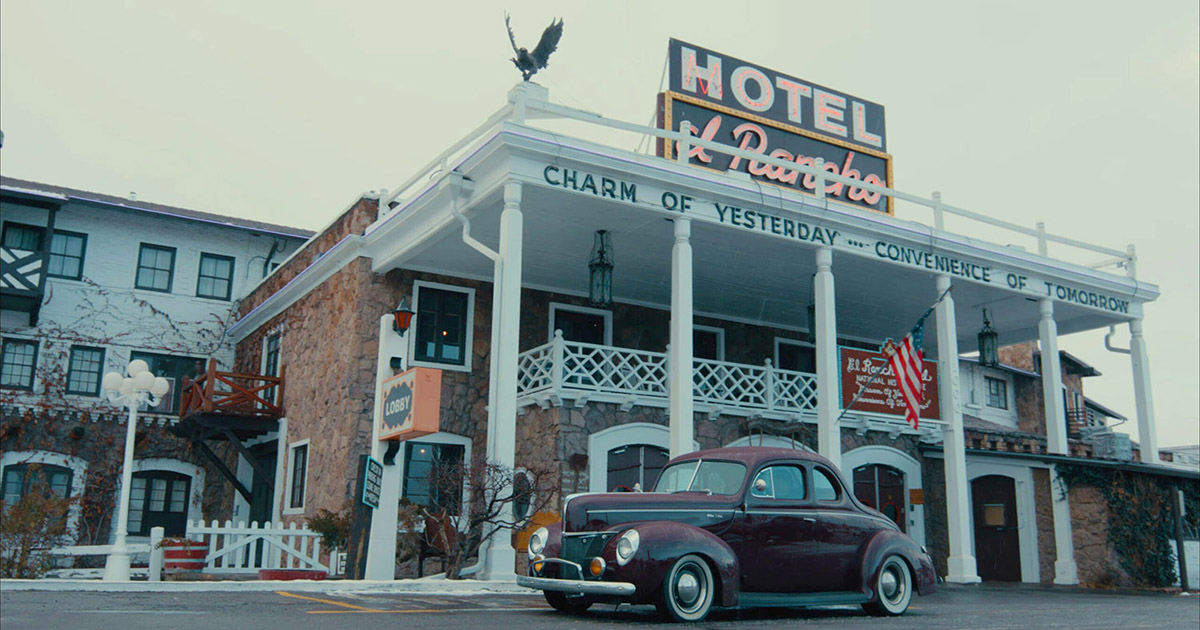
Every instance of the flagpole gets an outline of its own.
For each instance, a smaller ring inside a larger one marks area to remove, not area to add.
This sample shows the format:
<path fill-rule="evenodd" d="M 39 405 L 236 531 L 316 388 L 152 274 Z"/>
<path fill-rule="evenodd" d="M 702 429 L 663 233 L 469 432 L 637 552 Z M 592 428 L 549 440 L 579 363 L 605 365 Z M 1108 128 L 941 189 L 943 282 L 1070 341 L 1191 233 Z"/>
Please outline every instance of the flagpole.
<path fill-rule="evenodd" d="M 893 346 L 892 350 L 885 356 L 882 365 L 875 370 L 867 383 L 862 386 L 853 398 L 850 403 L 845 406 L 840 414 L 835 420 L 835 424 L 839 422 L 868 389 L 873 384 L 877 381 L 886 367 L 890 364 L 892 356 L 894 356 L 897 346 Z M 952 289 L 948 286 L 921 316 L 910 330 L 910 333 L 918 327 L 933 312 L 935 308 L 945 297 Z"/>

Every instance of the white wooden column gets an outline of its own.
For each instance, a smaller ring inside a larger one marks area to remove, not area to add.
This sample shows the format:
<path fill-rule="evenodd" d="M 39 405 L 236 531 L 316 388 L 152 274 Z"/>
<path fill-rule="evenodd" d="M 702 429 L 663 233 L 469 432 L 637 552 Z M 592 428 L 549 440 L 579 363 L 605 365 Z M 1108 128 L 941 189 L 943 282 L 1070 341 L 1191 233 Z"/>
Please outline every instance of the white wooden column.
<path fill-rule="evenodd" d="M 818 453 L 829 459 L 839 468 L 841 464 L 841 448 L 840 429 L 837 423 L 840 405 L 837 342 L 834 277 L 831 271 L 833 252 L 831 247 L 821 247 L 816 252 L 815 258 L 817 269 L 814 279 L 815 341 L 815 350 L 817 385 Z"/>
<path fill-rule="evenodd" d="M 384 465 L 380 491 L 379 508 L 372 514 L 364 579 L 390 581 L 395 578 L 395 557 L 399 502 L 402 482 L 402 467 L 397 465 Z M 393 330 L 394 317 L 388 313 L 381 316 L 379 322 L 379 338 L 372 426 L 371 456 L 382 462 L 386 442 L 379 441 L 379 433 L 383 382 L 393 375 L 391 368 L 391 357 L 400 357 L 407 369 L 407 339 L 402 337 Z M 351 499 L 357 501 L 359 497 Z"/>
<path fill-rule="evenodd" d="M 955 306 L 952 294 L 945 292 L 951 287 L 951 278 L 945 274 L 936 277 L 936 294 L 945 295 L 935 308 L 938 352 L 939 404 L 941 419 L 944 423 L 944 461 L 949 549 L 947 582 L 979 583 L 976 560 L 971 547 L 971 504 L 966 469 L 961 397 L 959 386 L 958 354 Z"/>
<path fill-rule="evenodd" d="M 504 190 L 504 209 L 501 215 L 499 251 L 502 263 L 500 287 L 495 291 L 493 325 L 499 325 L 499 347 L 491 350 L 497 354 L 495 363 L 496 371 L 491 374 L 491 387 L 496 388 L 494 408 L 489 410 L 489 426 L 495 429 L 488 436 L 488 450 L 492 455 L 493 463 L 515 470 L 515 428 L 517 412 L 516 406 L 523 243 L 522 183 L 508 180 Z M 507 530 L 502 530 L 496 535 L 492 536 L 486 548 L 482 578 L 492 580 L 515 580 L 516 555 Z M 497 520 L 512 522 L 512 503 L 508 502 L 502 508 Z"/>
<path fill-rule="evenodd" d="M 1047 297 L 1039 300 L 1039 343 L 1041 355 L 1042 387 L 1048 451 L 1052 454 L 1065 455 L 1069 453 L 1062 385 L 1061 365 L 1057 341 L 1057 327 L 1053 315 L 1053 301 Z M 1056 553 L 1054 584 L 1067 585 L 1078 584 L 1077 567 L 1074 558 L 1074 547 L 1069 500 L 1059 479 L 1057 467 L 1051 466 L 1051 491 Z"/>
<path fill-rule="evenodd" d="M 669 438 L 670 456 L 675 457 L 692 451 L 694 438 L 693 361 L 693 264 L 690 237 L 691 218 L 679 216 L 674 219 L 674 243 L 672 249 L 672 277 L 669 364 Z"/>
<path fill-rule="evenodd" d="M 1141 459 L 1142 463 L 1155 464 L 1160 463 L 1151 385 L 1149 364 L 1143 332 L 1143 323 L 1141 319 L 1135 319 L 1128 322 L 1131 335 L 1130 350 L 1137 422 L 1138 424 Z"/>
<path fill-rule="evenodd" d="M 1042 384 L 1047 443 L 1047 448 L 1051 454 L 1069 454 L 1063 397 L 1060 357 L 1057 342 L 1057 327 L 1053 315 L 1053 301 L 1047 297 L 1039 301 L 1040 318 L 1039 323 L 1039 343 L 1041 355 Z"/>

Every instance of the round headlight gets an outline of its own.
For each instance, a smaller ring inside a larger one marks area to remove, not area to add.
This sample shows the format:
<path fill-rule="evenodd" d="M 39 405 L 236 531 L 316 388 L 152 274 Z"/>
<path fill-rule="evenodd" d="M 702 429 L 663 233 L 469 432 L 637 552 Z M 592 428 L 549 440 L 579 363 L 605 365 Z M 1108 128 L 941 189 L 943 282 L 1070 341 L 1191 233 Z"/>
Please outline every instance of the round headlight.
<path fill-rule="evenodd" d="M 544 527 L 539 527 L 530 537 L 528 544 L 528 554 L 531 559 L 543 553 L 548 539 L 548 530 Z"/>
<path fill-rule="evenodd" d="M 640 543 L 640 537 L 638 533 L 635 529 L 630 529 L 623 533 L 619 538 L 616 545 L 616 557 L 618 565 L 622 566 L 626 565 L 637 551 Z"/>

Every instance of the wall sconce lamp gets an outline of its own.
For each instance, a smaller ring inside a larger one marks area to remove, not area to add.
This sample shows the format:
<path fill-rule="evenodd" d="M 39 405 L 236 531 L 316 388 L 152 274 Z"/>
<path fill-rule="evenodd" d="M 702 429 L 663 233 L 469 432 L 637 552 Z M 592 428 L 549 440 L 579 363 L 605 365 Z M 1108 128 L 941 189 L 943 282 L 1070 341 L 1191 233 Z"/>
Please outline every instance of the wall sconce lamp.
<path fill-rule="evenodd" d="M 985 366 L 997 366 L 999 362 L 998 359 L 998 336 L 996 331 L 992 328 L 986 308 L 983 312 L 984 325 L 978 334 L 979 364 Z"/>
<path fill-rule="evenodd" d="M 410 326 L 415 313 L 411 307 L 406 296 L 392 313 L 394 319 L 393 326 L 393 330 L 403 337 Z"/>
<path fill-rule="evenodd" d="M 612 276 L 613 266 L 612 257 L 611 234 L 605 230 L 595 232 L 594 246 L 588 267 L 590 275 L 589 292 L 589 300 L 592 305 L 598 307 L 609 307 L 612 302 Z"/>

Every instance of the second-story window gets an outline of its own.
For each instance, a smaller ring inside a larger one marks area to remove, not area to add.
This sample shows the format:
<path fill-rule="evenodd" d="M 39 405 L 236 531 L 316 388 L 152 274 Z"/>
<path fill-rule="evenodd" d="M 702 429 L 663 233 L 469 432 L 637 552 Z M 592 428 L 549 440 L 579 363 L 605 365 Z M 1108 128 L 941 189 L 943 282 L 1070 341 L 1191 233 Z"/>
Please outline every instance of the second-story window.
<path fill-rule="evenodd" d="M 417 291 L 417 302 L 415 357 L 417 361 L 463 366 L 467 366 L 469 306 L 469 293 L 428 286 L 418 286 Z"/>
<path fill-rule="evenodd" d="M 66 391 L 71 394 L 75 394 L 98 397 L 104 356 L 104 349 L 78 346 L 73 346 L 70 351 Z"/>
<path fill-rule="evenodd" d="M 180 397 L 179 392 L 184 386 L 185 380 L 190 381 L 194 380 L 205 371 L 203 360 L 195 357 L 164 355 L 137 351 L 133 351 L 130 356 L 130 360 L 139 359 L 147 362 L 149 369 L 156 376 L 166 378 L 169 384 L 168 393 L 162 397 L 158 405 L 147 409 L 147 413 L 168 413 L 175 414 L 179 412 Z"/>
<path fill-rule="evenodd" d="M 2 242 L 4 247 L 10 249 L 34 251 L 41 251 L 43 228 L 16 223 L 6 222 L 3 226 Z"/>
<path fill-rule="evenodd" d="M 212 254 L 202 253 L 200 260 L 199 275 L 197 289 L 197 296 L 225 300 L 230 299 L 234 265 L 234 258 Z"/>
<path fill-rule="evenodd" d="M 278 377 L 279 373 L 280 344 L 281 338 L 280 334 L 276 333 L 268 336 L 264 341 L 263 354 L 263 367 L 262 372 L 264 376 Z M 271 387 L 264 391 L 263 397 L 267 400 L 273 403 L 278 403 L 275 398 L 277 387 Z"/>
<path fill-rule="evenodd" d="M 47 262 L 47 275 L 53 277 L 78 280 L 82 275 L 84 255 L 86 248 L 86 235 L 80 233 L 55 231 L 51 239 L 49 258 Z"/>
<path fill-rule="evenodd" d="M 0 387 L 30 390 L 33 386 L 37 357 L 38 344 L 33 341 L 7 338 L 2 340 L 2 350 L 0 350 Z"/>
<path fill-rule="evenodd" d="M 1007 385 L 1004 380 L 984 376 L 987 389 L 987 406 L 999 409 L 1007 409 Z"/>
<path fill-rule="evenodd" d="M 176 249 L 143 243 L 140 248 L 135 288 L 166 292 L 170 292 L 172 287 L 174 262 Z"/>

